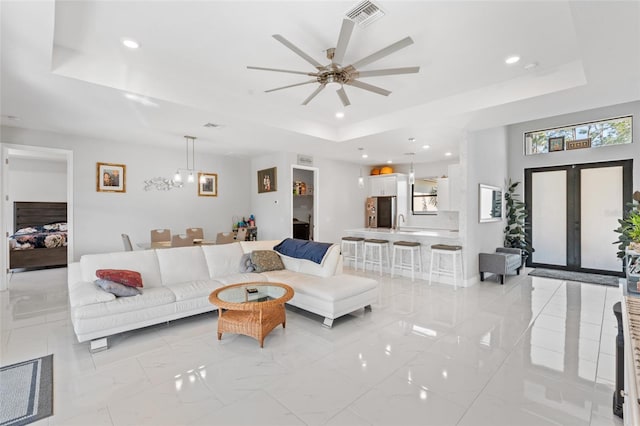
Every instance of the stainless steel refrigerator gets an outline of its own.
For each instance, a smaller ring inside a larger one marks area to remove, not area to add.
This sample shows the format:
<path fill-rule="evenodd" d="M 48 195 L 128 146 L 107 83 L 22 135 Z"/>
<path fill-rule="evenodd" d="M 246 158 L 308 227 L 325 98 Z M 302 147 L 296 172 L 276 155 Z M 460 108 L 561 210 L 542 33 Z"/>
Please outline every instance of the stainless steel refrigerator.
<path fill-rule="evenodd" d="M 396 212 L 396 196 L 384 196 L 382 197 L 370 197 L 366 199 L 365 223 L 365 227 L 370 228 L 395 228 Z"/>

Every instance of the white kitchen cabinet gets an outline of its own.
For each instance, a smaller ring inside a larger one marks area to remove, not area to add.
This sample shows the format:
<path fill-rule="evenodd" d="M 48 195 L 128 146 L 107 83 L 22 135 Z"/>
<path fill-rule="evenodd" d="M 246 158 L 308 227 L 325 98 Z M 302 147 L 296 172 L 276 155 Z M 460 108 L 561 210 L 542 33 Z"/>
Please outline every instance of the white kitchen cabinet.
<path fill-rule="evenodd" d="M 437 178 L 437 207 L 438 211 L 451 211 L 451 199 L 450 182 L 449 178 Z"/>
<path fill-rule="evenodd" d="M 452 165 L 448 167 L 449 176 L 447 177 L 437 179 L 438 185 L 438 211 L 458 211 L 460 208 L 460 190 L 459 185 L 461 177 L 460 176 L 460 170 L 459 165 Z"/>
<path fill-rule="evenodd" d="M 397 175 L 380 175 L 376 176 L 369 176 L 369 196 L 398 196 L 398 179 Z"/>

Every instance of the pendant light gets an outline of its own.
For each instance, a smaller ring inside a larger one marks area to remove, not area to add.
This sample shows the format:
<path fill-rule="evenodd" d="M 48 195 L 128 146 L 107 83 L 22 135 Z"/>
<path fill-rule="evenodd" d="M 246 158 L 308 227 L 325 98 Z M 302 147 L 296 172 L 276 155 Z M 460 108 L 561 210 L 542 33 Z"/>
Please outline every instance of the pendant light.
<path fill-rule="evenodd" d="M 364 179 L 362 173 L 362 168 L 360 168 L 360 172 L 358 180 L 358 187 L 360 188 L 364 188 Z"/>
<path fill-rule="evenodd" d="M 192 136 L 185 135 L 186 159 L 186 168 L 178 168 L 174 176 L 174 182 L 182 182 L 183 178 L 182 177 L 181 171 L 185 171 L 188 172 L 187 178 L 187 182 L 191 183 L 195 182 L 195 141 L 196 137 Z M 189 142 L 191 142 L 191 147 L 189 146 Z"/>
<path fill-rule="evenodd" d="M 409 185 L 413 185 L 415 182 L 415 176 L 414 165 L 412 161 L 409 176 Z"/>

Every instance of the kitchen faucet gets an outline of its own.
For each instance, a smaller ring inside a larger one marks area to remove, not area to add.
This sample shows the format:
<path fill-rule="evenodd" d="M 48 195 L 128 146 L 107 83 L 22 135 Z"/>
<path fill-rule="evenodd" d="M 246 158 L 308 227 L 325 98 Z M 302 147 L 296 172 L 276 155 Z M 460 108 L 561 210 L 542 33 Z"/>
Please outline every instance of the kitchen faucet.
<path fill-rule="evenodd" d="M 402 223 L 405 223 L 405 218 L 403 214 L 401 213 L 397 215 L 396 226 L 395 230 L 396 229 L 397 231 L 400 227 L 400 218 L 402 218 Z"/>

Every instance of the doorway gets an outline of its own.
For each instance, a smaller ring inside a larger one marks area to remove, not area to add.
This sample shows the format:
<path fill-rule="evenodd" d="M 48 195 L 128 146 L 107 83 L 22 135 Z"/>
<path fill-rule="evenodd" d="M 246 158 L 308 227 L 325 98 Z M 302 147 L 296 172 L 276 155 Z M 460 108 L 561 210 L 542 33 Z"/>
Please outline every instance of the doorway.
<path fill-rule="evenodd" d="M 527 261 L 527 266 L 622 276 L 622 263 L 617 256 L 617 245 L 613 243 L 618 239 L 618 235 L 613 231 L 619 226 L 618 221 L 622 217 L 626 203 L 631 202 L 632 186 L 633 160 L 617 161 L 525 169 L 526 204 L 531 227 L 530 235 L 534 251 Z"/>
<path fill-rule="evenodd" d="M 292 234 L 293 238 L 305 240 L 313 240 L 317 239 L 319 229 L 316 222 L 318 207 L 317 199 L 318 177 L 318 169 L 313 167 L 299 166 L 295 164 L 292 168 L 292 199 L 291 203 L 292 209 Z"/>
<path fill-rule="evenodd" d="M 9 266 L 9 246 L 8 237 L 14 233 L 14 201 L 67 202 L 67 256 L 68 262 L 73 262 L 73 152 L 69 150 L 57 149 L 34 146 L 7 144 L 0 144 L 2 163 L 1 171 L 2 179 L 2 184 L 0 188 L 2 213 L 0 223 L 5 238 L 0 248 L 0 263 L 4 273 L 0 274 L 0 290 L 6 290 L 9 286 L 10 271 Z"/>

